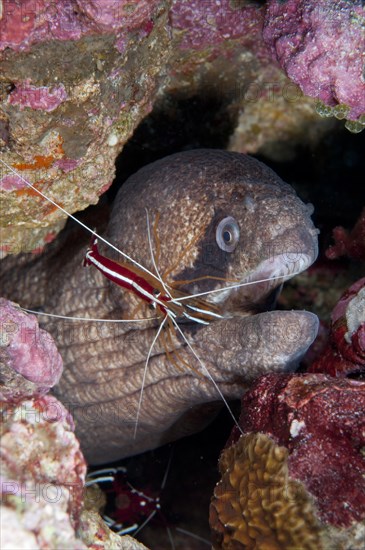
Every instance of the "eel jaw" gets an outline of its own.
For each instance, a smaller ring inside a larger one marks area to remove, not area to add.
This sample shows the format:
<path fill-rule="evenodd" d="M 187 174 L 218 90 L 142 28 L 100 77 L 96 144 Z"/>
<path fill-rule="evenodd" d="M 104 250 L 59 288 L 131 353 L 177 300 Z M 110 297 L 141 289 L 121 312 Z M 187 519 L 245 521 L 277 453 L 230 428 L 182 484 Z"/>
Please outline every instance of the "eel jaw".
<path fill-rule="evenodd" d="M 225 314 L 232 314 L 233 312 L 248 313 L 257 312 L 257 310 L 265 310 L 272 309 L 280 292 L 284 282 L 307 269 L 316 259 L 316 254 L 296 253 L 291 252 L 274 256 L 261 262 L 256 269 L 240 281 L 241 286 L 234 288 L 228 288 L 225 290 L 211 295 L 210 300 L 219 306 Z"/>

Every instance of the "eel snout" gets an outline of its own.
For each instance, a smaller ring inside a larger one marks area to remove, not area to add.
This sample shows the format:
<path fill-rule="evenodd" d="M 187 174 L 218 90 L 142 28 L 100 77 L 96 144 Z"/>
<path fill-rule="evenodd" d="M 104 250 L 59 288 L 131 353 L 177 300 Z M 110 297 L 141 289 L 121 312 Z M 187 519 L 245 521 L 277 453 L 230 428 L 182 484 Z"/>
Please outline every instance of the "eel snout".
<path fill-rule="evenodd" d="M 298 217 L 299 224 L 295 227 L 288 229 L 263 245 L 257 254 L 257 263 L 254 269 L 245 274 L 239 281 L 243 285 L 213 297 L 214 302 L 222 304 L 222 309 L 226 315 L 233 314 L 237 311 L 241 314 L 250 313 L 272 309 L 285 281 L 306 270 L 316 259 L 318 255 L 318 241 L 317 237 L 318 231 L 314 226 L 305 208 Z"/>

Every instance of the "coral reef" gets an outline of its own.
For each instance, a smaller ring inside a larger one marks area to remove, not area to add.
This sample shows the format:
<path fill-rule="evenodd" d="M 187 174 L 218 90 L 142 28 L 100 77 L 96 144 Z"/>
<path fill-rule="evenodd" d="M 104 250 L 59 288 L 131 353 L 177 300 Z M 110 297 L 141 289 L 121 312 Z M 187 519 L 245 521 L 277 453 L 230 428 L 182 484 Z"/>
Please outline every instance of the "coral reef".
<path fill-rule="evenodd" d="M 1 90 L 0 97 L 0 144 L 6 165 L 1 165 L 0 176 L 2 243 L 2 254 L 38 249 L 54 238 L 64 223 L 64 215 L 25 185 L 23 177 L 71 213 L 96 202 L 113 180 L 115 159 L 138 124 L 153 107 L 167 109 L 172 97 L 188 101 L 196 95 L 216 97 L 225 109 L 224 124 L 231 122 L 231 134 L 223 145 L 240 152 L 263 152 L 276 159 L 292 157 L 297 143 L 315 144 L 334 125 L 331 121 L 319 119 L 314 110 L 314 100 L 304 96 L 272 60 L 270 51 L 278 44 L 291 44 L 286 34 L 291 32 L 300 2 L 270 2 L 267 8 L 251 2 L 232 2 L 228 0 L 206 3 L 193 0 L 138 2 L 138 9 L 125 0 L 67 0 L 56 10 L 52 0 L 16 2 L 4 0 L 2 4 L 0 51 Z M 302 9 L 303 23 L 297 39 L 303 38 L 306 47 L 303 55 L 289 47 L 289 56 L 297 54 L 294 59 L 284 60 L 287 49 L 277 57 L 290 76 L 311 97 L 318 96 L 343 114 L 342 103 L 350 104 L 348 118 L 358 118 L 363 110 L 361 85 L 357 81 L 360 57 L 353 45 L 358 44 L 362 7 L 356 2 L 353 8 L 342 0 L 332 8 L 323 0 L 317 10 Z M 313 53 L 308 42 L 309 30 L 314 32 L 319 50 L 325 48 L 328 33 L 343 41 L 341 63 L 336 64 L 332 55 L 336 48 L 325 51 L 311 67 L 323 71 L 327 78 L 317 95 L 309 86 L 318 79 L 305 75 L 304 66 Z M 290 12 L 284 24 L 279 15 L 284 8 Z M 265 20 L 264 34 L 268 47 L 261 36 Z M 299 65 L 299 74 L 291 69 Z M 308 85 L 303 85 L 301 75 Z"/>
<path fill-rule="evenodd" d="M 365 439 L 365 383 L 360 381 L 334 378 L 323 374 L 270 374 L 259 378 L 242 398 L 240 424 L 243 434 L 264 434 L 279 446 L 284 448 L 289 480 L 301 481 L 308 497 L 312 499 L 317 521 L 320 526 L 321 537 L 329 537 L 332 543 L 342 543 L 344 548 L 361 549 L 365 530 L 365 482 L 364 478 L 365 460 L 363 454 Z M 229 467 L 228 473 L 241 470 L 246 479 L 251 479 L 250 472 L 257 472 L 257 456 L 247 447 L 243 461 L 238 457 L 238 464 Z M 229 504 L 245 516 L 251 512 L 237 503 L 235 495 Z M 233 443 L 241 436 L 235 427 L 227 446 Z M 311 536 L 302 540 L 311 548 Z M 230 531 L 219 529 L 225 536 L 230 537 Z M 213 517 L 212 529 L 216 529 L 217 518 Z M 278 535 L 277 527 L 273 527 L 272 537 Z M 265 479 L 253 473 L 256 479 Z M 223 515 L 218 522 L 225 523 Z M 260 506 L 265 507 L 264 497 Z M 283 449 L 275 451 L 282 455 Z M 213 497 L 213 507 L 217 508 Z"/>
<path fill-rule="evenodd" d="M 62 359 L 50 334 L 39 328 L 37 320 L 35 316 L 27 314 L 14 304 L 0 297 L 0 367 L 1 371 L 0 392 L 0 400 L 15 401 L 20 399 L 44 394 L 59 381 L 62 371 Z"/>
<path fill-rule="evenodd" d="M 258 154 L 279 161 L 294 159 L 301 168 L 300 150 L 312 149 L 313 163 L 289 175 L 300 195 L 316 205 L 316 222 L 326 243 L 326 226 L 333 228 L 334 244 L 327 249 L 327 259 L 351 258 L 345 261 L 321 263 L 299 277 L 281 299 L 279 309 L 308 309 L 322 317 L 319 336 L 305 358 L 306 376 L 272 375 L 260 378 L 246 395 L 241 419 L 245 435 L 224 451 L 220 464 L 223 480 L 217 487 L 211 511 L 216 547 L 324 548 L 363 549 L 364 535 L 364 434 L 365 306 L 365 279 L 352 286 L 334 309 L 328 331 L 330 311 L 349 282 L 363 276 L 360 262 L 365 260 L 365 209 L 351 232 L 351 209 L 356 201 L 346 182 L 347 199 L 341 203 L 331 176 L 339 166 L 331 158 L 341 158 L 349 170 L 342 179 L 350 184 L 355 168 L 355 149 L 323 155 L 317 143 L 328 143 L 343 123 L 355 133 L 364 128 L 365 94 L 361 55 L 364 43 L 364 1 L 334 0 L 220 0 L 208 2 L 193 0 L 65 0 L 57 4 L 51 0 L 1 0 L 0 5 L 0 161 L 0 211 L 0 253 L 38 252 L 53 240 L 64 223 L 64 215 L 25 185 L 24 178 L 71 213 L 97 201 L 114 179 L 114 162 L 139 123 L 154 109 L 142 126 L 150 129 L 140 149 L 155 156 L 138 158 L 138 167 L 170 153 L 204 146 Z M 43 547 L 92 548 L 142 548 L 133 539 L 117 537 L 84 501 L 85 462 L 73 430 L 74 400 L 65 398 L 65 406 L 46 393 L 58 383 L 63 363 L 50 335 L 15 305 L 0 299 L 0 394 L 3 422 L 1 429 L 1 547 L 6 550 Z M 50 322 L 66 357 L 65 385 L 85 386 L 75 418 L 96 443 L 100 421 L 100 461 L 114 436 L 118 437 L 119 419 L 133 429 L 137 411 L 120 390 L 118 366 L 133 367 L 127 381 L 138 379 L 155 332 L 152 326 L 140 332 L 136 328 Z M 317 329 L 312 315 L 278 311 L 214 323 L 190 335 L 196 348 L 227 395 L 241 395 L 258 374 L 286 368 L 292 370 Z M 54 244 L 48 265 L 33 278 L 39 258 L 35 253 L 27 259 L 12 257 L 7 277 L 17 289 L 19 303 L 58 313 L 75 314 L 74 306 L 94 317 L 97 309 L 107 317 L 128 316 L 133 306 L 106 292 L 102 283 L 79 266 L 89 236 L 69 246 L 61 235 L 61 244 Z M 197 413 L 190 405 L 218 397 L 210 381 L 184 370 L 180 375 L 167 359 L 158 385 L 152 383 L 164 350 L 158 341 L 146 378 L 162 403 L 162 421 L 147 391 L 142 403 L 149 416 L 138 436 L 145 444 L 150 436 L 148 421 L 157 426 L 156 445 L 198 427 L 216 411 L 210 402 Z M 146 233 L 133 240 L 137 222 L 146 229 L 143 214 L 129 217 L 124 227 L 126 243 L 135 253 Z M 202 463 L 200 484 L 191 491 L 198 502 L 207 484 L 205 447 L 194 462 Z M 330 193 L 339 215 L 332 224 L 320 219 Z M 174 399 L 180 412 L 186 407 L 192 414 L 177 424 L 165 405 Z M 193 504 L 186 514 L 186 527 L 194 531 L 194 519 L 208 510 Z M 25 302 L 28 277 L 34 284 L 30 302 Z M 245 224 L 245 245 L 256 242 Z M 120 180 L 128 173 L 128 147 Z M 184 482 L 175 477 L 172 500 L 177 500 L 176 487 Z M 177 229 L 177 212 L 166 226 Z M 147 546 L 165 547 L 146 536 Z M 82 367 L 85 356 L 85 369 L 69 371 L 70 363 Z M 191 478 L 185 454 L 179 458 Z M 166 240 L 168 247 L 176 247 L 179 239 Z M 184 395 L 182 378 L 191 379 Z M 243 491 L 233 507 L 230 497 Z M 288 165 L 278 169 L 286 180 Z M 210 436 L 218 448 L 219 433 Z M 245 308 L 253 306 L 247 293 Z M 303 196 L 300 180 L 306 178 Z M 144 475 L 147 484 L 154 476 Z"/>
<path fill-rule="evenodd" d="M 157 109 L 168 112 L 175 110 L 170 101 L 189 100 L 193 102 L 200 96 L 209 97 L 226 106 L 226 114 L 218 116 L 214 126 L 219 125 L 223 136 L 227 133 L 225 126 L 230 120 L 232 127 L 224 143 L 230 150 L 247 153 L 259 152 L 271 158 L 282 160 L 292 157 L 298 143 L 314 144 L 334 126 L 333 121 L 320 119 L 315 112 L 313 99 L 304 96 L 299 87 L 287 78 L 272 57 L 262 38 L 265 11 L 264 7 L 252 2 L 232 2 L 228 0 L 206 3 L 197 1 L 186 0 L 172 3 L 171 15 L 172 28 L 179 47 L 175 48 L 169 61 L 170 79 L 166 84 L 164 96 L 158 103 Z"/>
<path fill-rule="evenodd" d="M 232 548 L 249 550 L 269 548 L 275 550 L 283 550 L 299 548 L 303 550 L 325 550 L 322 544 L 324 538 L 312 499 L 301 483 L 290 478 L 288 474 L 288 452 L 286 448 L 278 446 L 270 437 L 262 434 L 241 435 L 237 442 L 222 452 L 219 462 L 219 467 L 222 478 L 215 488 L 210 508 L 210 522 L 213 533 L 213 548 L 227 550 Z"/>
<path fill-rule="evenodd" d="M 332 114 L 340 118 L 345 118 L 356 123 L 348 123 L 348 127 L 355 131 L 359 131 L 363 128 L 365 117 L 365 86 L 363 78 L 364 19 L 365 13 L 363 2 L 359 0 L 351 2 L 344 0 L 317 0 L 313 2 L 305 0 L 269 0 L 266 11 L 263 38 L 277 60 L 290 78 L 299 85 L 305 94 L 317 98 L 325 105 L 333 109 L 318 109 L 325 115 Z"/>
<path fill-rule="evenodd" d="M 77 440 L 73 432 L 74 427 L 71 417 L 61 403 L 51 396 L 44 396 L 12 404 L 2 403 L 1 443 L 0 450 L 2 462 L 1 479 L 1 491 L 5 508 L 15 521 L 14 512 L 17 516 L 17 524 L 35 537 L 38 547 L 56 548 L 61 546 L 65 547 L 84 548 L 82 543 L 76 544 L 75 529 L 78 524 L 82 503 L 86 465 Z M 2 536 L 14 541 L 8 525 L 3 525 Z"/>
<path fill-rule="evenodd" d="M 357 260 L 365 261 L 365 209 L 364 207 L 355 225 L 350 232 L 341 226 L 333 228 L 333 237 L 335 244 L 330 246 L 326 251 L 327 258 L 332 259 L 336 259 L 342 256 L 346 256 L 352 259 Z"/>
<path fill-rule="evenodd" d="M 44 395 L 59 379 L 62 372 L 62 360 L 51 336 L 39 327 L 35 316 L 24 313 L 17 305 L 0 298 L 0 341 L 1 397 L 0 454 L 2 463 L 0 480 L 2 500 L 1 517 L 1 548 L 53 548 L 63 546 L 82 550 L 86 546 L 76 540 L 75 531 L 81 513 L 86 465 L 74 432 L 72 416 L 54 396 Z"/>
<path fill-rule="evenodd" d="M 38 196 L 36 192 L 25 185 L 23 177 L 71 213 L 97 202 L 99 196 L 109 187 L 113 179 L 115 158 L 139 122 L 150 111 L 157 88 L 157 78 L 169 55 L 170 41 L 167 26 L 168 2 L 140 2 L 137 9 L 124 0 L 100 3 L 89 0 L 68 0 L 55 9 L 55 4 L 49 0 L 17 2 L 5 0 L 2 4 L 0 52 L 1 91 L 0 98 L 0 141 L 3 163 L 0 172 L 2 243 L 3 253 L 33 250 L 52 240 L 64 222 L 64 214 Z"/>
<path fill-rule="evenodd" d="M 309 367 L 309 372 L 322 372 L 334 376 L 345 376 L 349 374 L 360 372 L 365 372 L 365 277 L 352 285 L 343 295 L 332 312 L 329 339 L 327 345 L 318 358 Z"/>

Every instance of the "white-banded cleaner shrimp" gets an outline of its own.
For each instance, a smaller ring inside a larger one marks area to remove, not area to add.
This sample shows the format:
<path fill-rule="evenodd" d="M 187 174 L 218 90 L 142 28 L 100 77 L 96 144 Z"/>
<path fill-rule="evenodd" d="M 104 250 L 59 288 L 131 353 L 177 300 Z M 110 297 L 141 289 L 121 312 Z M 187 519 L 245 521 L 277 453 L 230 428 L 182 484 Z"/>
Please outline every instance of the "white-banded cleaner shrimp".
<path fill-rule="evenodd" d="M 181 447 L 170 446 L 125 460 L 110 467 L 89 471 L 86 485 L 94 487 L 97 483 L 104 497 L 101 513 L 107 526 L 121 536 L 128 534 L 152 548 L 163 548 L 167 550 L 194 549 L 202 549 L 211 546 L 207 515 L 203 511 L 203 507 L 200 507 L 199 521 L 189 525 L 189 512 L 196 501 L 196 490 L 200 496 L 199 501 L 209 503 L 211 487 L 203 495 L 197 486 L 195 492 L 190 492 L 196 468 L 203 465 L 195 462 L 191 466 L 190 483 L 187 478 L 182 484 L 180 465 L 182 457 L 175 457 L 175 447 L 180 454 Z M 100 502 L 100 493 L 94 491 L 86 497 L 90 500 Z M 184 471 L 186 477 L 190 474 L 186 467 Z M 176 476 L 180 477 L 180 482 L 177 481 Z"/>
<path fill-rule="evenodd" d="M 314 333 L 314 324 L 309 314 L 291 314 L 284 319 L 281 311 L 264 318 L 265 313 L 250 318 L 248 314 L 266 310 L 256 306 L 283 282 L 309 265 L 316 256 L 316 234 L 305 207 L 292 190 L 263 165 L 245 156 L 216 151 L 193 151 L 170 157 L 143 169 L 123 187 L 113 211 L 107 239 L 82 224 L 104 247 L 100 253 L 94 242 L 86 258 L 86 262 L 98 261 L 101 267 L 108 268 L 110 277 L 124 276 L 122 290 L 96 270 L 81 270 L 80 259 L 85 258 L 86 246 L 74 261 L 67 258 L 68 266 L 58 266 L 49 296 L 50 311 L 45 300 L 44 313 L 106 320 L 109 311 L 130 319 L 140 304 L 153 307 L 152 320 L 147 321 L 144 312 L 138 311 L 134 343 L 127 342 L 127 328 L 121 330 L 120 337 L 102 337 L 100 341 L 89 345 L 76 336 L 74 342 L 60 341 L 60 350 L 66 362 L 66 371 L 56 393 L 63 402 L 70 403 L 75 411 L 78 434 L 90 458 L 99 462 L 151 448 L 161 443 L 172 428 L 186 411 L 202 403 L 223 400 L 230 411 L 226 397 L 239 397 L 246 379 L 251 380 L 257 368 L 267 369 L 268 356 L 273 361 L 274 369 L 282 368 L 307 345 Z M 285 341 L 266 338 L 272 319 L 278 327 L 287 324 L 289 319 L 305 326 L 296 342 L 287 350 Z M 90 281 L 101 289 L 97 299 L 91 296 Z M 268 214 L 271 218 L 262 235 L 258 232 Z M 262 342 L 250 342 L 250 336 L 262 335 Z M 171 176 L 184 179 L 184 185 L 177 185 Z M 280 250 L 277 254 L 275 238 L 280 233 Z M 111 258 L 104 246 L 111 242 Z M 152 223 L 145 224 L 146 208 Z M 122 264 L 117 260 L 120 253 L 124 258 Z M 86 422 L 84 412 L 90 413 Z M 182 433 L 190 432 L 184 426 Z"/>

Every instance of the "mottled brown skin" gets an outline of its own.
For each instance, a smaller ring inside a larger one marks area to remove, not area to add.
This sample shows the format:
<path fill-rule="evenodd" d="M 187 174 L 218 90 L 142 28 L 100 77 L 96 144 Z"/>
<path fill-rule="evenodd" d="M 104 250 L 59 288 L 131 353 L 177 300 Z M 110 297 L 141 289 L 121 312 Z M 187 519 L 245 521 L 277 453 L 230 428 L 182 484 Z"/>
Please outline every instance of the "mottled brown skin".
<path fill-rule="evenodd" d="M 317 233 L 310 219 L 309 209 L 299 200 L 292 188 L 280 180 L 268 167 L 245 155 L 214 150 L 198 150 L 174 155 L 143 168 L 128 180 L 117 195 L 106 235 L 114 244 L 153 271 L 147 235 L 146 212 L 147 207 L 152 227 L 159 213 L 157 228 L 160 251 L 157 261 L 160 272 L 168 282 L 211 275 L 233 281 L 242 281 L 251 274 L 262 279 L 262 261 L 287 252 L 308 254 L 308 266 L 317 256 Z M 102 463 L 149 449 L 196 430 L 202 426 L 220 398 L 215 387 L 180 337 L 172 336 L 179 355 L 170 363 L 160 340 L 154 347 L 148 367 L 136 438 L 133 436 L 145 362 L 159 320 L 130 324 L 90 323 L 53 320 L 42 318 L 43 325 L 55 338 L 65 366 L 63 376 L 54 393 L 70 408 L 76 422 L 76 430 L 87 458 L 93 463 Z M 265 311 L 272 300 L 272 292 L 297 269 L 290 258 L 285 276 L 269 283 L 250 285 L 236 290 L 209 296 L 207 300 L 219 299 L 216 305 L 225 318 L 207 326 L 185 324 L 181 327 L 191 339 L 194 348 L 227 399 L 238 398 L 255 377 L 266 372 L 293 370 L 316 335 L 318 319 L 310 313 L 299 311 Z M 83 242 L 64 243 L 61 238 L 60 244 L 51 246 L 46 254 L 22 267 L 15 279 L 11 260 L 4 265 L 1 283 L 5 295 L 27 307 L 41 306 L 45 312 L 77 316 L 120 319 L 155 315 L 144 306 L 135 312 L 140 300 L 109 281 L 93 268 L 82 268 L 82 261 L 87 245 Z M 215 234 L 217 224 L 228 215 L 234 217 L 240 228 L 240 240 L 234 252 L 223 252 L 217 245 Z M 181 287 L 187 292 L 198 292 L 226 286 L 231 283 L 207 278 Z M 109 257 L 120 260 L 115 252 L 100 243 L 100 251 Z M 181 359 L 200 372 L 177 366 Z"/>

